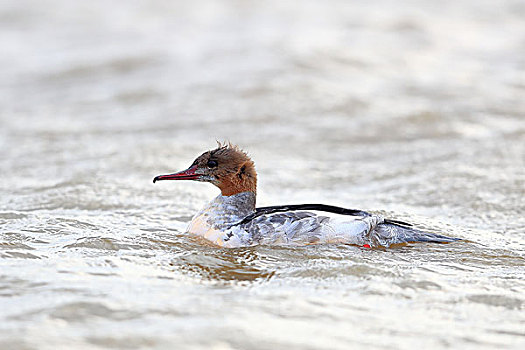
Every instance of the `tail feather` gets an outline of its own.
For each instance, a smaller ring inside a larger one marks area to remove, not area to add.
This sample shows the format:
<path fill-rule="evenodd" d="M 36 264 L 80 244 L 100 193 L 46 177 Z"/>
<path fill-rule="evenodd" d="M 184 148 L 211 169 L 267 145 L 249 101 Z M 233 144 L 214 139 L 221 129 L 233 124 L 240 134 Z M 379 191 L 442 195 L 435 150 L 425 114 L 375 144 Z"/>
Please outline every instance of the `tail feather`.
<path fill-rule="evenodd" d="M 422 231 L 400 224 L 390 222 L 377 225 L 371 233 L 370 239 L 374 245 L 388 247 L 394 244 L 418 242 L 437 243 L 448 243 L 460 240 L 460 239 Z"/>

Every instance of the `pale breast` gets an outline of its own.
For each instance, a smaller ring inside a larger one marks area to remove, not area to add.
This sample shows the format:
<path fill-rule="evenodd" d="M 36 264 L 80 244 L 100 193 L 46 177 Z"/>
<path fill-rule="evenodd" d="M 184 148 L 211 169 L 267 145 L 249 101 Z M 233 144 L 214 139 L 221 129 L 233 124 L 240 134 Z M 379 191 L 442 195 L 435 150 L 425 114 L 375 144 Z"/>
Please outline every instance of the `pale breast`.
<path fill-rule="evenodd" d="M 210 224 L 207 216 L 200 215 L 193 218 L 188 227 L 187 230 L 188 233 L 203 237 L 217 245 L 222 246 L 224 245 L 225 232 L 215 228 Z"/>

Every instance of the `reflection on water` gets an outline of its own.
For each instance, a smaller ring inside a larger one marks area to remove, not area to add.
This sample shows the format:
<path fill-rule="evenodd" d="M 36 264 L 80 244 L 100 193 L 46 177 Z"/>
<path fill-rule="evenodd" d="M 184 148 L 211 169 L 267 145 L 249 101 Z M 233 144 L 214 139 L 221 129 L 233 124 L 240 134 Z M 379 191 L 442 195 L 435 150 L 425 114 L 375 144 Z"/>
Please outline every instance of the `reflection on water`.
<path fill-rule="evenodd" d="M 109 348 L 173 348 L 173 343 L 189 349 L 414 348 L 523 348 L 525 340 L 523 329 L 525 244 L 525 107 L 523 5 L 521 1 L 371 1 L 360 3 L 344 1 L 261 2 L 211 1 L 90 2 L 5 0 L 0 11 L 2 48 L 0 78 L 0 349 Z M 255 160 L 259 176 L 258 205 L 317 202 L 371 211 L 415 224 L 417 228 L 464 239 L 452 244 L 406 244 L 386 250 L 342 245 L 221 249 L 183 233 L 191 217 L 217 190 L 203 183 L 150 184 L 153 175 L 186 167 L 204 149 L 214 147 L 215 139 L 232 141 L 246 148 Z"/>
<path fill-rule="evenodd" d="M 254 249 L 245 249 L 241 250 L 234 249 L 217 252 L 213 251 L 203 256 L 202 252 L 189 254 L 179 258 L 176 263 L 174 261 L 171 265 L 179 270 L 186 271 L 205 280 L 216 281 L 244 281 L 248 282 L 253 281 L 270 279 L 277 272 L 274 270 L 268 270 L 261 266 L 261 258 Z"/>

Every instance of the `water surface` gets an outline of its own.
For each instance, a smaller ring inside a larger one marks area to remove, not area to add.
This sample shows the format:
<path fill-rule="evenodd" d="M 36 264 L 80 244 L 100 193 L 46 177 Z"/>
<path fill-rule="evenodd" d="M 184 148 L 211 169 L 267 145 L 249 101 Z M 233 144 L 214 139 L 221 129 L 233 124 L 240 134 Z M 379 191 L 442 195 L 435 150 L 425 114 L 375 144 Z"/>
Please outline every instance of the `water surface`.
<path fill-rule="evenodd" d="M 4 1 L 0 13 L 0 126 L 0 349 L 184 348 L 189 349 L 296 349 L 523 348 L 525 344 L 525 200 L 525 7 L 522 1 L 371 1 L 361 4 L 346 1 L 256 2 L 232 1 L 88 1 Z M 193 213 L 219 192 L 211 185 L 199 183 L 150 183 L 155 175 L 186 168 L 200 152 L 214 147 L 215 139 L 235 141 L 251 153 L 259 172 L 258 205 L 317 202 L 362 209 L 412 222 L 423 229 L 465 239 L 461 242 L 444 245 L 423 244 L 375 250 L 343 245 L 219 249 L 183 233 Z"/>

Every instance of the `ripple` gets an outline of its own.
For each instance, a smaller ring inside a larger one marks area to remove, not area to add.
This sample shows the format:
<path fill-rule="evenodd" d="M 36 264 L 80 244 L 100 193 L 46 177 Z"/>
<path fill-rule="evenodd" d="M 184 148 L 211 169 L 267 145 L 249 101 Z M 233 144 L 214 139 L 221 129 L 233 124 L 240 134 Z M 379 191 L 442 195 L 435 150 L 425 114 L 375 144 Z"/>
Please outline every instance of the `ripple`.
<path fill-rule="evenodd" d="M 18 212 L 0 212 L 0 219 L 12 220 L 17 219 L 22 219 L 27 217 L 28 215 L 24 213 Z"/>
<path fill-rule="evenodd" d="M 467 297 L 470 301 L 486 305 L 501 307 L 508 309 L 524 310 L 525 306 L 525 301 L 522 299 L 514 298 L 503 295 L 479 294 L 471 295 Z"/>
<path fill-rule="evenodd" d="M 82 237 L 84 238 L 77 239 L 75 243 L 69 244 L 62 247 L 67 248 L 83 248 L 103 250 L 116 251 L 123 250 L 140 249 L 144 248 L 142 246 L 134 244 L 120 242 L 115 239 L 106 237 Z"/>
<path fill-rule="evenodd" d="M 28 259 L 41 259 L 41 256 L 36 255 L 29 253 L 20 252 L 16 251 L 5 251 L 0 253 L 0 258 L 9 258 Z"/>
<path fill-rule="evenodd" d="M 27 280 L 21 278 L 11 277 L 3 275 L 0 275 L 0 296 L 10 297 L 13 296 L 19 296 L 30 292 L 35 289 L 39 289 L 49 284 L 45 282 L 38 282 Z"/>
<path fill-rule="evenodd" d="M 123 309 L 113 308 L 109 307 L 103 303 L 96 302 L 77 301 L 79 302 L 71 302 L 60 304 L 51 308 L 45 308 L 17 314 L 10 317 L 10 320 L 15 320 L 19 321 L 32 319 L 37 316 L 46 315 L 52 318 L 66 321 L 74 323 L 82 323 L 90 320 L 99 318 L 117 321 L 130 320 L 140 317 L 140 313 Z"/>
<path fill-rule="evenodd" d="M 0 250 L 14 249 L 31 250 L 35 250 L 35 248 L 31 247 L 26 244 L 19 242 L 0 242 Z"/>

